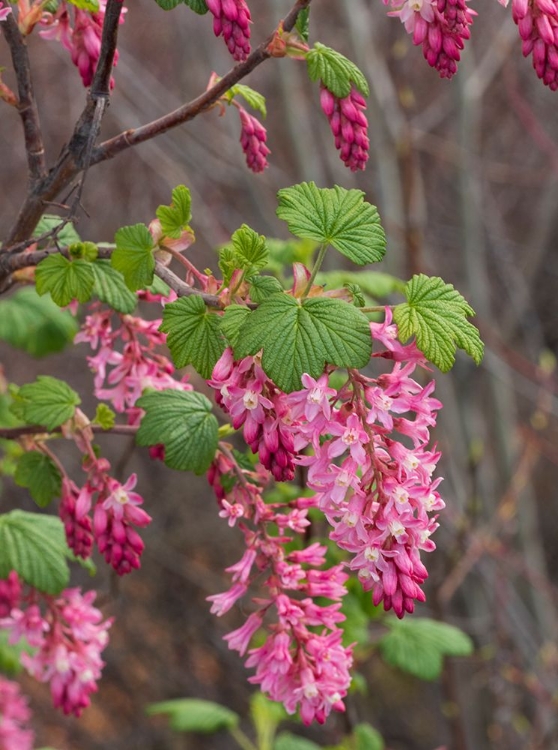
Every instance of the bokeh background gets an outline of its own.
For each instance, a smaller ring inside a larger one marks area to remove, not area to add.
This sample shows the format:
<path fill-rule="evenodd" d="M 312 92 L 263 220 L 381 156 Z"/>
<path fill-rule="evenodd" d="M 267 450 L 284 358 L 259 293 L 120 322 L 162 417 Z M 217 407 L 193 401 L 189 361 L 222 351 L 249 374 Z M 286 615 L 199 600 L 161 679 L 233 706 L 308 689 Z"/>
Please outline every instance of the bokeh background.
<path fill-rule="evenodd" d="M 319 105 L 317 87 L 308 82 L 304 62 L 269 60 L 244 81 L 267 96 L 270 169 L 256 177 L 247 170 L 238 140 L 240 129 L 236 111 L 215 111 L 93 169 L 86 182 L 79 232 L 86 239 L 111 241 L 118 226 L 152 220 L 156 206 L 169 201 L 171 187 L 182 182 L 192 190 L 196 241 L 191 258 L 202 267 L 216 267 L 214 249 L 245 221 L 265 235 L 287 237 L 286 227 L 275 218 L 276 190 L 304 180 L 365 190 L 367 200 L 377 205 L 388 235 L 388 253 L 379 269 L 406 278 L 417 272 L 439 275 L 456 286 L 473 305 L 487 349 L 481 367 L 460 356 L 450 376 L 438 377 L 437 395 L 444 403 L 435 437 L 444 454 L 440 469 L 447 508 L 436 536 L 438 550 L 428 558 L 427 602 L 419 614 L 455 624 L 471 635 L 476 647 L 472 658 L 447 661 L 442 679 L 429 685 L 389 668 L 374 654 L 359 669 L 368 679 L 368 694 L 350 697 L 348 718 L 332 717 L 324 729 L 300 730 L 322 745 L 338 741 L 351 721 L 369 721 L 381 731 L 390 750 L 553 750 L 558 747 L 557 565 L 558 561 L 558 382 L 554 368 L 558 337 L 558 95 L 542 86 L 522 52 L 510 11 L 493 0 L 470 3 L 479 12 L 456 78 L 441 81 L 379 0 L 313 0 L 311 38 L 333 47 L 357 63 L 369 79 L 370 163 L 364 174 L 352 175 L 340 162 Z M 240 535 L 218 518 L 216 504 L 203 478 L 180 475 L 149 461 L 147 453 L 119 438 L 105 437 L 103 447 L 121 479 L 135 470 L 153 522 L 143 535 L 147 544 L 141 572 L 116 581 L 100 566 L 100 602 L 116 618 L 99 693 L 80 721 L 53 713 L 46 688 L 23 678 L 35 715 L 36 743 L 64 750 L 161 750 L 231 748 L 234 742 L 226 735 L 199 738 L 172 735 L 163 721 L 144 715 L 147 703 L 189 695 L 219 701 L 246 717 L 250 689 L 241 660 L 226 648 L 221 636 L 241 622 L 240 612 L 214 619 L 204 598 L 228 587 L 223 568 L 239 559 Z M 151 0 L 133 0 L 121 29 L 115 91 L 102 131 L 103 138 L 148 121 L 195 97 L 204 89 L 212 71 L 223 74 L 232 64 L 222 40 L 213 39 L 210 17 L 197 17 L 184 5 L 166 14 Z M 67 140 L 84 103 L 84 89 L 65 49 L 34 36 L 28 41 L 50 163 Z M 0 238 L 13 221 L 26 189 L 25 160 L 17 113 L 4 104 L 0 112 Z M 38 363 L 3 346 L 0 353 L 7 378 L 24 383 L 40 372 L 66 377 L 85 395 L 92 385 L 82 345 Z M 289 8 L 287 0 L 252 1 L 254 42 L 263 40 Z M 24 494 L 6 483 L 0 507 L 33 507 Z M 10 66 L 6 46 L 1 43 L 0 65 Z M 77 467 L 78 457 L 70 452 L 65 459 Z"/>

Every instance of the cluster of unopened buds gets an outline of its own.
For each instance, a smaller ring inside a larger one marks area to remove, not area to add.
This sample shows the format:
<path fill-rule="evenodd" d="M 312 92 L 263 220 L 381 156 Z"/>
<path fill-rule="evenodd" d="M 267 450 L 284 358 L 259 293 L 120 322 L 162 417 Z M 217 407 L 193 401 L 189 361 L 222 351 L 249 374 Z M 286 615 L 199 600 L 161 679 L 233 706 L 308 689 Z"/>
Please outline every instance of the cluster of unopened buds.
<path fill-rule="evenodd" d="M 65 589 L 57 596 L 49 596 L 29 587 L 25 590 L 16 573 L 12 572 L 6 580 L 0 582 L 0 628 L 9 633 L 9 643 L 16 644 L 22 639 L 32 650 L 21 654 L 21 662 L 27 671 L 39 681 L 49 683 L 54 706 L 62 709 L 64 713 L 78 716 L 90 703 L 90 695 L 97 690 L 97 685 L 104 663 L 100 656 L 108 642 L 108 632 L 113 620 L 103 620 L 101 612 L 93 604 L 96 594 L 92 590 L 83 595 L 78 588 Z M 10 750 L 23 750 L 31 746 L 32 734 L 14 725 L 10 730 L 23 744 L 2 744 Z M 30 717 L 24 700 L 19 697 L 20 707 L 18 712 L 12 711 L 12 718 L 21 722 Z M 0 701 L 10 698 L 13 703 L 17 696 L 17 691 L 3 687 L 0 681 Z M 0 737 L 6 723 L 4 719 L 0 726 Z M 5 720 L 6 710 L 2 707 L 2 713 Z"/>
<path fill-rule="evenodd" d="M 338 612 L 346 577 L 342 564 L 318 572 L 325 561 L 325 548 L 313 544 L 303 552 L 289 553 L 284 550 L 294 532 L 303 533 L 308 525 L 307 509 L 320 508 L 331 526 L 330 538 L 348 555 L 344 567 L 356 573 L 366 591 L 371 591 L 374 603 L 401 616 L 414 610 L 415 601 L 425 601 L 421 586 L 428 575 L 420 555 L 436 548 L 430 537 L 438 526 L 435 513 L 445 506 L 437 490 L 441 479 L 432 478 L 440 454 L 429 447 L 429 433 L 441 404 L 432 396 L 434 381 L 422 386 L 411 377 L 418 366 L 426 369 L 426 361 L 414 343 L 404 346 L 397 341 L 397 331 L 388 308 L 383 324 L 371 323 L 375 363 L 384 362 L 383 373 L 373 378 L 352 370 L 343 388 L 330 388 L 328 372 L 316 379 L 303 374 L 301 390 L 286 395 L 267 378 L 257 355 L 235 362 L 231 351 L 227 349 L 214 369 L 210 385 L 215 389 L 217 402 L 227 411 L 260 462 L 254 476 L 240 467 L 230 452 L 218 456 L 208 475 L 219 500 L 222 515 L 232 526 L 238 521 L 248 548 L 240 562 L 229 569 L 234 583 L 228 592 L 212 597 L 214 613 L 223 614 L 245 593 L 254 575 L 266 571 L 267 598 L 255 600 L 259 607 L 240 629 L 226 636 L 230 646 L 245 654 L 253 634 L 264 625 L 264 615 L 273 606 L 279 620 L 267 627 L 270 634 L 264 646 L 250 650 L 247 665 L 257 669 L 253 680 L 274 699 L 282 701 L 291 713 L 299 704 L 304 721 L 323 721 L 331 709 L 342 710 L 352 658 L 350 648 L 343 648 L 338 624 L 344 617 Z M 307 468 L 307 485 L 316 494 L 283 504 L 264 503 L 259 485 L 272 477 L 279 481 L 292 480 L 297 466 Z M 323 595 L 335 603 L 323 609 L 311 599 Z M 270 523 L 279 530 L 274 536 L 270 531 Z M 299 592 L 295 599 L 284 591 Z"/>
<path fill-rule="evenodd" d="M 82 79 L 83 85 L 87 87 L 91 85 L 100 55 L 102 31 L 107 0 L 99 0 L 99 10 L 91 12 L 71 5 L 62 0 L 54 14 L 43 13 L 41 17 L 41 36 L 48 39 L 53 39 L 60 42 L 70 53 L 72 61 L 78 69 Z M 118 59 L 118 50 L 113 60 L 116 66 Z M 110 86 L 114 88 L 114 81 L 111 77 Z M 120 21 L 123 22 L 123 14 Z"/>

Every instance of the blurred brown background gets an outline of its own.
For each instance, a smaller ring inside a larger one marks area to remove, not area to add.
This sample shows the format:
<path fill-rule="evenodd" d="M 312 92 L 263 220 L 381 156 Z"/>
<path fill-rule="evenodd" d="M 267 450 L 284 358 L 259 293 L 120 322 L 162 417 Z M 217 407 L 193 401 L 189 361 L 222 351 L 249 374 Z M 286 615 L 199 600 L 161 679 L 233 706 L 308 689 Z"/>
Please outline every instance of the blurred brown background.
<path fill-rule="evenodd" d="M 558 95 L 542 86 L 522 52 L 510 11 L 493 2 L 471 4 L 479 13 L 455 80 L 441 81 L 412 44 L 398 20 L 387 18 L 380 0 L 313 0 L 312 38 L 343 52 L 363 69 L 371 85 L 369 116 L 372 147 L 368 170 L 355 176 L 341 164 L 303 62 L 269 60 L 244 81 L 267 96 L 270 167 L 261 177 L 248 172 L 240 147 L 238 114 L 213 112 L 90 171 L 84 194 L 85 216 L 77 227 L 83 238 L 110 241 L 119 225 L 150 221 L 158 204 L 169 202 L 171 187 L 183 182 L 192 190 L 196 243 L 191 254 L 200 267 L 215 266 L 214 248 L 245 221 L 263 234 L 287 236 L 286 228 L 275 218 L 276 190 L 303 180 L 361 188 L 378 207 L 388 234 L 388 254 L 380 269 L 403 276 L 422 271 L 452 282 L 474 306 L 488 351 L 480 368 L 461 356 L 450 376 L 439 377 L 437 394 L 445 404 L 435 436 L 444 454 L 440 468 L 447 507 L 436 535 L 438 551 L 428 557 L 427 603 L 419 612 L 458 625 L 473 637 L 477 649 L 473 658 L 447 664 L 442 681 L 428 685 L 389 669 L 376 656 L 360 668 L 369 680 L 369 695 L 352 698 L 348 716 L 375 724 L 392 750 L 553 750 L 558 749 L 557 546 L 558 383 L 555 371 L 558 307 Z M 146 703 L 185 695 L 220 701 L 245 716 L 250 689 L 241 661 L 221 640 L 224 633 L 242 622 L 234 612 L 219 620 L 210 615 L 205 597 L 228 587 L 222 568 L 240 557 L 239 535 L 216 517 L 216 506 L 204 480 L 165 470 L 118 438 L 105 437 L 104 449 L 123 478 L 133 471 L 140 473 L 139 489 L 154 520 L 143 535 L 147 543 L 142 571 L 116 582 L 100 566 L 101 599 L 116 618 L 101 689 L 81 720 L 59 716 L 51 710 L 46 688 L 24 679 L 35 713 L 37 744 L 64 750 L 191 750 L 234 747 L 228 736 L 198 738 L 171 735 L 162 721 L 144 716 Z M 184 5 L 166 14 L 151 0 L 134 0 L 121 28 L 115 93 L 101 135 L 107 137 L 161 115 L 202 92 L 212 71 L 223 74 L 232 64 L 222 40 L 213 40 L 210 17 L 197 17 Z M 52 163 L 83 106 L 84 90 L 67 52 L 33 35 L 30 46 L 48 153 Z M 26 189 L 25 160 L 17 113 L 3 104 L 0 110 L 0 238 L 12 221 Z M 91 382 L 82 345 L 38 364 L 2 348 L 7 377 L 21 383 L 40 371 L 65 377 L 85 393 Z M 286 0 L 252 0 L 253 40 L 262 41 L 290 6 Z M 346 729 L 343 718 L 333 717 L 326 727 L 305 732 L 322 745 L 337 741 Z M 5 510 L 15 502 L 31 509 L 30 500 L 10 489 L 1 498 Z M 6 46 L 0 43 L 0 65 L 10 66 Z"/>

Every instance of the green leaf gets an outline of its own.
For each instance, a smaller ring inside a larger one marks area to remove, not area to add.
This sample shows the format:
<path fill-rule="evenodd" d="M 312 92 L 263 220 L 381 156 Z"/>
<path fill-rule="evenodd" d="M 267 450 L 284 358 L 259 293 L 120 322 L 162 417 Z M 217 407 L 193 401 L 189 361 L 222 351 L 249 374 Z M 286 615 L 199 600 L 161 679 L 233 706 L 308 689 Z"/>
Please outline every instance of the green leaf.
<path fill-rule="evenodd" d="M 367 723 L 360 723 L 355 728 L 353 733 L 355 742 L 354 743 L 355 750 L 384 750 L 385 744 L 381 734 L 373 727 Z"/>
<path fill-rule="evenodd" d="M 52 231 L 64 221 L 61 217 L 49 214 L 43 214 L 33 233 L 33 237 L 38 237 L 48 232 Z M 67 246 L 81 241 L 80 237 L 76 231 L 72 223 L 67 223 L 60 231 L 57 235 L 57 240 L 60 246 Z M 43 246 L 41 242 L 39 246 Z"/>
<path fill-rule="evenodd" d="M 357 66 L 341 54 L 326 46 L 316 42 L 313 48 L 306 54 L 307 67 L 309 76 L 312 81 L 321 81 L 327 89 L 339 98 L 346 98 L 350 93 L 353 84 L 359 92 L 365 96 L 369 96 L 369 88 L 366 79 Z"/>
<path fill-rule="evenodd" d="M 104 430 L 110 430 L 114 425 L 116 416 L 114 411 L 104 403 L 100 403 L 97 405 L 95 417 L 93 421 L 94 424 L 98 424 Z"/>
<path fill-rule="evenodd" d="M 364 307 L 366 303 L 361 287 L 357 284 L 348 282 L 343 285 L 351 295 L 353 304 L 357 307 Z"/>
<path fill-rule="evenodd" d="M 142 223 L 130 226 L 123 227 L 116 232 L 115 238 L 116 248 L 111 257 L 111 263 L 114 268 L 122 273 L 126 284 L 131 291 L 136 291 L 152 283 L 155 264 L 153 253 L 153 239 L 147 227 Z"/>
<path fill-rule="evenodd" d="M 83 10 L 90 12 L 98 12 L 100 7 L 99 0 L 69 0 L 69 2 L 77 8 Z"/>
<path fill-rule="evenodd" d="M 172 355 L 173 361 L 178 369 L 191 363 L 203 378 L 209 378 L 217 361 L 226 347 L 226 343 L 220 330 L 220 318 L 216 313 L 208 311 L 200 296 L 191 296 L 181 298 L 165 306 L 163 314 L 163 321 L 160 327 L 161 331 L 168 334 L 167 343 Z"/>
<path fill-rule="evenodd" d="M 103 302 L 107 304 L 118 312 L 125 314 L 131 314 L 135 309 L 137 305 L 137 297 L 126 285 L 123 275 L 111 266 L 110 260 L 98 259 L 91 264 L 94 277 L 94 286 L 93 293 Z"/>
<path fill-rule="evenodd" d="M 35 382 L 23 385 L 14 396 L 14 402 L 11 407 L 12 412 L 27 423 L 40 425 L 51 431 L 68 420 L 74 415 L 76 406 L 80 404 L 81 400 L 76 392 L 64 382 L 53 377 L 40 375 Z"/>
<path fill-rule="evenodd" d="M 296 22 L 295 27 L 302 39 L 307 43 L 309 39 L 309 22 L 310 8 L 308 7 L 299 11 Z"/>
<path fill-rule="evenodd" d="M 249 279 L 251 286 L 250 293 L 250 297 L 252 301 L 259 304 L 272 294 L 278 293 L 284 291 L 279 281 L 274 276 L 255 276 Z"/>
<path fill-rule="evenodd" d="M 69 245 L 68 252 L 72 259 L 83 260 L 91 262 L 97 258 L 98 254 L 98 246 L 92 242 L 80 242 Z"/>
<path fill-rule="evenodd" d="M 267 375 L 286 393 L 301 389 L 301 375 L 307 373 L 317 379 L 322 373 L 327 362 L 341 367 L 359 368 L 366 365 L 370 358 L 372 345 L 369 323 L 365 316 L 352 306 L 340 300 L 320 297 L 307 299 L 301 302 L 285 294 L 273 294 L 247 317 L 240 330 L 235 355 L 238 359 L 255 354 L 263 348 L 262 366 Z"/>
<path fill-rule="evenodd" d="M 260 748 L 271 748 L 278 724 L 288 718 L 286 711 L 282 704 L 268 699 L 265 695 L 258 691 L 252 694 L 250 700 L 250 714 L 253 725 L 256 731 L 257 745 Z"/>
<path fill-rule="evenodd" d="M 39 451 L 30 451 L 23 454 L 17 464 L 14 479 L 18 485 L 29 489 L 31 495 L 39 507 L 46 507 L 55 497 L 59 497 L 61 492 L 61 473 L 50 457 Z"/>
<path fill-rule="evenodd" d="M 221 319 L 221 331 L 226 337 L 228 341 L 233 348 L 238 344 L 240 328 L 250 313 L 248 308 L 240 305 L 232 304 L 225 309 L 225 313 Z"/>
<path fill-rule="evenodd" d="M 279 204 L 277 211 L 278 217 L 286 221 L 290 231 L 298 237 L 312 239 L 321 243 L 330 244 L 345 256 L 358 265 L 380 261 L 385 253 L 386 240 L 376 207 L 364 201 L 364 193 L 359 190 L 347 190 L 338 186 L 331 189 L 318 188 L 314 182 L 300 184 L 280 190 L 278 194 Z"/>
<path fill-rule="evenodd" d="M 60 254 L 56 253 L 47 257 L 36 266 L 36 284 L 37 292 L 41 295 L 50 292 L 53 301 L 61 307 L 66 306 L 75 299 L 82 303 L 90 299 L 93 288 L 94 278 L 90 263 L 83 260 L 75 260 L 71 262 Z"/>
<path fill-rule="evenodd" d="M 264 118 L 267 116 L 266 101 L 264 96 L 248 86 L 243 84 L 235 84 L 227 93 L 227 97 L 230 101 L 237 96 L 242 96 L 249 106 L 261 113 Z"/>
<path fill-rule="evenodd" d="M 391 631 L 378 642 L 384 660 L 390 664 L 423 680 L 435 680 L 441 675 L 444 655 L 465 656 L 472 654 L 473 646 L 471 639 L 458 628 L 426 618 L 411 618 L 401 621 L 389 618 L 386 622 Z"/>
<path fill-rule="evenodd" d="M 56 595 L 69 584 L 69 571 L 65 554 L 66 546 L 64 528 L 60 518 L 15 510 L 0 516 L 0 578 L 6 578 L 13 569 L 24 581 L 44 593 Z"/>
<path fill-rule="evenodd" d="M 175 732 L 194 732 L 206 734 L 211 734 L 221 730 L 235 727 L 239 724 L 240 717 L 234 712 L 219 704 L 199 699 L 176 699 L 149 705 L 146 710 L 149 715 L 160 714 L 167 714 L 170 726 Z"/>
<path fill-rule="evenodd" d="M 268 251 L 266 245 L 266 240 L 263 235 L 259 235 L 244 223 L 232 236 L 232 242 L 237 263 L 237 267 L 247 271 L 247 274 L 253 274 L 265 267 L 268 259 Z"/>
<path fill-rule="evenodd" d="M 26 287 L 17 290 L 9 299 L 0 301 L 0 338 L 13 346 L 23 350 L 32 356 L 41 357 L 61 350 L 72 341 L 78 329 L 78 323 L 70 312 L 61 310 L 49 297 L 39 297 L 33 287 Z"/>
<path fill-rule="evenodd" d="M 200 15 L 204 15 L 208 10 L 205 0 L 184 0 L 184 3 L 189 7 L 195 12 Z"/>
<path fill-rule="evenodd" d="M 0 631 L 0 672 L 10 677 L 20 674 L 22 667 L 20 660 L 22 653 L 32 653 L 33 650 L 26 641 L 22 639 L 18 643 L 13 645 L 8 642 L 10 635 L 8 631 L 4 629 Z"/>
<path fill-rule="evenodd" d="M 282 732 L 278 735 L 273 747 L 276 750 L 320 750 L 320 746 L 313 742 L 305 738 L 293 734 L 289 732 Z"/>
<path fill-rule="evenodd" d="M 164 10 L 171 10 L 173 9 L 183 2 L 183 0 L 156 0 L 157 4 Z"/>
<path fill-rule="evenodd" d="M 484 346 L 477 329 L 466 318 L 475 314 L 474 311 L 462 296 L 451 284 L 447 284 L 439 277 L 429 277 L 421 273 L 412 277 L 405 287 L 407 302 L 396 306 L 393 312 L 394 320 L 397 324 L 399 337 L 403 343 L 415 334 L 417 347 L 424 353 L 425 357 L 443 372 L 449 371 L 454 364 L 456 348 L 459 347 L 472 357 L 477 365 L 483 358 Z"/>
<path fill-rule="evenodd" d="M 172 201 L 170 206 L 159 206 L 156 212 L 156 215 L 160 222 L 162 231 L 165 236 L 177 239 L 188 225 L 191 220 L 191 197 L 189 189 L 182 184 L 172 190 Z"/>
<path fill-rule="evenodd" d="M 136 442 L 141 446 L 149 446 L 161 443 L 165 445 L 165 463 L 170 467 L 178 470 L 191 471 L 201 476 L 209 467 L 216 452 L 218 440 L 218 423 L 211 411 L 213 406 L 206 397 L 198 393 L 170 389 L 157 392 L 149 392 L 135 403 L 146 412 L 136 435 Z"/>

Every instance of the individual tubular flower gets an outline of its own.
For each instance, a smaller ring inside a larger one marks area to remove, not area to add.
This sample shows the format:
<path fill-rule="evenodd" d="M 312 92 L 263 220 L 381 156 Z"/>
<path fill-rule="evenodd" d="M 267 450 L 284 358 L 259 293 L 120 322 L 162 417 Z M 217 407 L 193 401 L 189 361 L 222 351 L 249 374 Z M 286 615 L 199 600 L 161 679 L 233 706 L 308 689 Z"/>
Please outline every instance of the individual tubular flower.
<path fill-rule="evenodd" d="M 213 28 L 216 36 L 222 35 L 229 51 L 236 61 L 244 61 L 250 53 L 250 31 L 251 15 L 245 0 L 206 0 L 207 7 L 214 17 Z"/>
<path fill-rule="evenodd" d="M 77 557 L 84 559 L 90 558 L 93 544 L 92 522 L 87 510 L 91 507 L 91 491 L 87 482 L 81 490 L 68 478 L 64 477 L 62 483 L 61 500 L 59 510 L 60 519 L 64 525 L 67 543 Z"/>
<path fill-rule="evenodd" d="M 0 749 L 5 750 L 32 750 L 34 737 L 33 731 L 25 727 L 31 716 L 31 712 L 28 706 L 27 698 L 21 694 L 19 684 L 0 676 Z"/>
<path fill-rule="evenodd" d="M 514 21 L 517 24 L 522 41 L 523 56 L 527 57 L 532 53 L 532 62 L 537 75 L 552 91 L 558 90 L 558 3 L 553 0 L 512 0 L 512 13 Z"/>
<path fill-rule="evenodd" d="M 363 170 L 368 160 L 369 142 L 367 133 L 368 123 L 364 111 L 366 107 L 366 100 L 353 86 L 348 96 L 341 98 L 337 97 L 322 84 L 320 97 L 321 107 L 329 121 L 331 130 L 335 139 L 335 146 L 340 152 L 340 157 L 351 171 Z"/>
<path fill-rule="evenodd" d="M 266 144 L 267 136 L 267 132 L 261 123 L 253 116 L 248 113 L 242 106 L 238 105 L 237 108 L 239 112 L 241 123 L 241 135 L 240 140 L 243 151 L 246 157 L 248 167 L 255 173 L 259 173 L 268 167 L 267 156 L 270 152 Z"/>
<path fill-rule="evenodd" d="M 104 665 L 100 655 L 108 643 L 108 632 L 113 620 L 102 621 L 102 613 L 92 605 L 97 592 L 89 591 L 83 596 L 78 588 L 63 590 L 58 597 L 47 596 L 31 588 L 21 609 L 13 609 L 9 617 L 0 620 L 0 627 L 9 630 L 9 643 L 16 643 L 22 636 L 36 650 L 32 653 L 22 653 L 21 663 L 32 676 L 42 682 L 49 682 L 54 706 L 77 716 L 90 704 L 90 693 L 97 691 L 97 683 Z M 41 611 L 40 602 L 42 598 L 44 615 Z"/>
<path fill-rule="evenodd" d="M 257 684 L 273 700 L 283 702 L 287 711 L 292 714 L 299 708 L 303 722 L 308 724 L 315 719 L 322 724 L 332 710 L 344 711 L 343 701 L 350 683 L 349 670 L 352 664 L 352 648 L 342 646 L 342 632 L 337 625 L 346 618 L 339 612 L 347 578 L 340 564 L 324 570 L 326 548 L 316 543 L 303 550 L 287 553 L 284 546 L 294 538 L 286 532 L 303 533 L 308 524 L 308 498 L 301 502 L 266 504 L 261 497 L 254 473 L 240 469 L 232 456 L 220 453 L 217 457 L 208 475 L 222 503 L 242 507 L 240 527 L 245 537 L 246 551 L 238 563 L 226 569 L 232 576 L 232 586 L 227 592 L 209 597 L 212 612 L 220 616 L 229 610 L 246 592 L 250 583 L 261 582 L 264 575 L 265 598 L 254 599 L 259 608 L 250 615 L 242 626 L 225 636 L 230 648 L 243 655 L 249 651 L 246 667 L 255 667 L 255 673 L 248 681 Z M 252 637 L 261 628 L 267 629 L 268 636 L 263 645 L 249 650 Z M 323 597 L 334 603 L 326 605 L 314 600 Z M 238 480 L 231 485 L 231 474 Z M 272 534 L 271 528 L 277 528 L 279 533 Z M 224 494 L 224 486 L 231 488 Z"/>
<path fill-rule="evenodd" d="M 470 26 L 476 13 L 466 5 L 469 0 L 406 0 L 402 5 L 396 0 L 392 0 L 392 5 L 397 8 L 388 15 L 398 16 L 413 39 L 413 44 L 417 45 L 422 44 L 423 54 L 428 63 L 437 70 L 442 78 L 450 78 L 456 73 L 461 51 L 464 46 L 464 42 L 470 38 Z M 390 1 L 384 0 L 386 4 Z"/>

